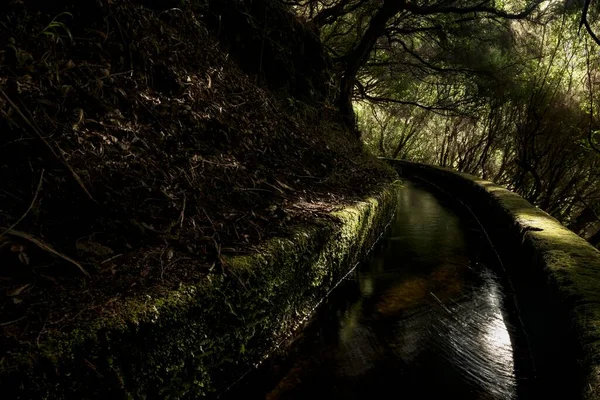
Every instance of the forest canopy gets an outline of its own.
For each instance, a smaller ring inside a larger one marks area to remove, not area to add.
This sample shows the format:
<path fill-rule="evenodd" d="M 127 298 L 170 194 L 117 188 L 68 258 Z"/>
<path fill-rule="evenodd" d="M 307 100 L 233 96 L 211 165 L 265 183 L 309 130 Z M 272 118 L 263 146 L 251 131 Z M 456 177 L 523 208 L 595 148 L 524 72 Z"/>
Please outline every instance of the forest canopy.
<path fill-rule="evenodd" d="M 596 246 L 600 245 L 600 96 L 596 89 L 599 84 L 600 41 L 598 37 L 600 7 L 599 2 L 564 0 L 440 0 L 401 1 L 391 0 L 300 0 L 288 2 L 319 34 L 333 61 L 333 72 L 339 82 L 336 100 L 348 123 L 358 128 L 365 143 L 379 156 L 412 160 L 450 167 L 506 185 L 555 217 Z"/>

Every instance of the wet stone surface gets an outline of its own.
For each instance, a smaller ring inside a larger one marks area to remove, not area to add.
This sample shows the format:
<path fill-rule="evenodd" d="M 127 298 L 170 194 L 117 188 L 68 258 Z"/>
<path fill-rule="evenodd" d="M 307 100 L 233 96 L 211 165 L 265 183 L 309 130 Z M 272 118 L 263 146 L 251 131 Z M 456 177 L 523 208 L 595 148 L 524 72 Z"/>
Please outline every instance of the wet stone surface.
<path fill-rule="evenodd" d="M 407 182 L 400 192 L 398 211 L 387 239 L 365 264 L 352 273 L 331 295 L 285 357 L 276 357 L 249 375 L 223 397 L 228 398 L 306 399 L 317 398 L 348 399 L 393 398 L 412 399 L 521 399 L 530 397 L 527 388 L 527 372 L 530 359 L 514 307 L 507 293 L 505 281 L 500 278 L 501 268 L 484 234 L 470 216 L 461 212 L 460 208 L 416 185 Z"/>

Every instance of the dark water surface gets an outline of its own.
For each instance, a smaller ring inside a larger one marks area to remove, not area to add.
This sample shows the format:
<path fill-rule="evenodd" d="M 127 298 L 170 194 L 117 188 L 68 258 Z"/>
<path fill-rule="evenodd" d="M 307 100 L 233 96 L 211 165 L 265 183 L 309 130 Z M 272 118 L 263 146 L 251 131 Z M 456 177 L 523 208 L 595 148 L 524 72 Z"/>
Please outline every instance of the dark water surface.
<path fill-rule="evenodd" d="M 512 399 L 529 397 L 525 391 L 526 370 L 529 357 L 520 337 L 522 332 L 511 299 L 504 295 L 507 286 L 499 276 L 502 270 L 484 234 L 471 217 L 454 204 L 414 184 L 406 182 L 399 194 L 399 206 L 389 235 L 366 263 L 349 276 L 331 295 L 285 358 L 269 362 L 224 396 L 230 398 L 305 399 L 378 399 L 391 398 L 414 399 Z"/>

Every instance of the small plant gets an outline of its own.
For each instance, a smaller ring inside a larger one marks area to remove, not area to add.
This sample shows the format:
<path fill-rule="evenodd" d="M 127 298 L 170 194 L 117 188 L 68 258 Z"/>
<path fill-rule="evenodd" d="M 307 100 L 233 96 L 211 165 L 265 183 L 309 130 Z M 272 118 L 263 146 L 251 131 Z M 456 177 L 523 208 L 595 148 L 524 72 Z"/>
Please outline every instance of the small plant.
<path fill-rule="evenodd" d="M 44 30 L 40 33 L 51 38 L 51 40 L 57 43 L 62 40 L 61 37 L 61 31 L 69 37 L 72 42 L 73 40 L 72 34 L 69 29 L 64 22 L 58 21 L 59 17 L 66 16 L 73 17 L 71 13 L 67 12 L 64 12 L 59 14 L 55 17 L 53 19 Z"/>

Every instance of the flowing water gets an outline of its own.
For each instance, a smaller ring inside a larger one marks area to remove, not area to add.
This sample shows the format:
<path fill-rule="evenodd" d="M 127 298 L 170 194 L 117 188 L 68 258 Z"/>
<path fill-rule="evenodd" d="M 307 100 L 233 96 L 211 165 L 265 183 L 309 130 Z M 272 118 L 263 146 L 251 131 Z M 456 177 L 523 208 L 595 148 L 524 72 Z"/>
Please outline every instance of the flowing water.
<path fill-rule="evenodd" d="M 502 269 L 484 233 L 470 215 L 457 206 L 417 185 L 406 182 L 399 194 L 399 206 L 388 236 L 367 262 L 350 275 L 331 295 L 285 358 L 269 362 L 225 397 L 234 398 L 303 399 L 376 399 L 391 398 L 414 399 L 512 399 L 529 397 L 523 391 L 521 365 L 527 365 L 528 356 L 520 343 L 521 329 L 504 280 L 501 276 Z"/>

